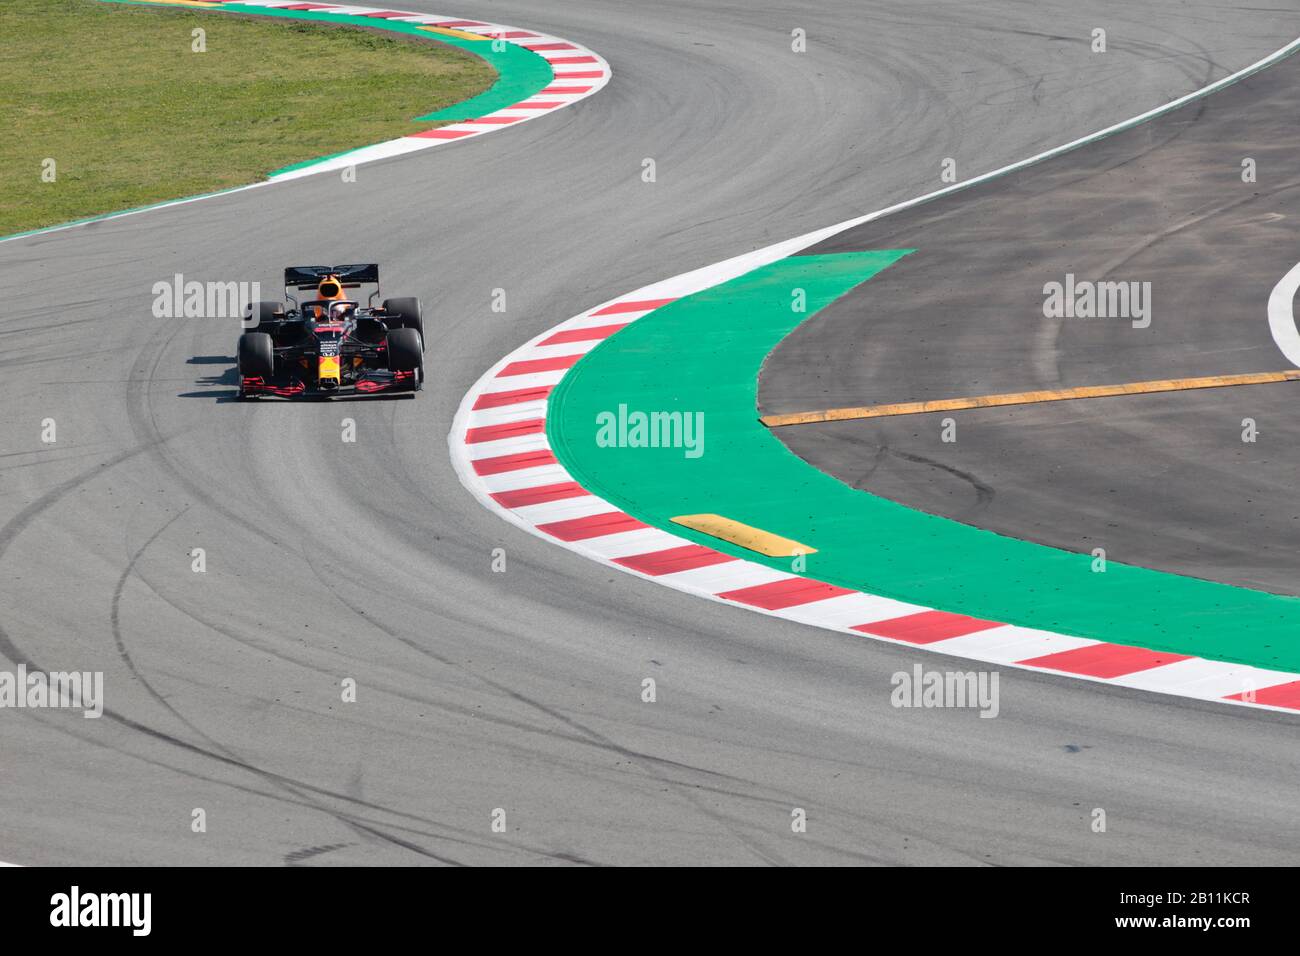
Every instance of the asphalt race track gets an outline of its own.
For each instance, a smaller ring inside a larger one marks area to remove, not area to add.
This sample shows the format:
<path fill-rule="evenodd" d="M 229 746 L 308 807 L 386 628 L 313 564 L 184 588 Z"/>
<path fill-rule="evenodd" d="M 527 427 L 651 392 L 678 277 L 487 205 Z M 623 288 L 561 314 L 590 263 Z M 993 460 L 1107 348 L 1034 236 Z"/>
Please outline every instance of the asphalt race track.
<path fill-rule="evenodd" d="M 647 283 L 936 189 L 945 156 L 971 177 L 1144 111 L 1255 61 L 1300 33 L 1300 14 L 1237 3 L 951 2 L 666 3 L 409 1 L 410 9 L 483 16 L 572 38 L 604 55 L 615 73 L 607 89 L 572 109 L 480 139 L 361 168 L 356 184 L 327 175 L 0 245 L 0 358 L 7 409 L 0 427 L 0 653 L 14 665 L 106 671 L 107 714 L 97 721 L 54 711 L 5 712 L 0 742 L 0 859 L 20 864 L 799 863 L 1296 863 L 1295 720 L 1006 670 L 998 720 L 967 711 L 906 711 L 889 706 L 890 676 L 919 655 L 706 603 L 604 569 L 516 530 L 482 509 L 459 485 L 446 454 L 451 417 L 470 383 L 513 346 L 581 309 Z M 152 317 L 152 284 L 180 272 L 193 279 L 274 281 L 284 264 L 374 259 L 383 264 L 386 291 L 424 299 L 431 380 L 416 400 L 242 404 L 234 401 L 232 324 Z M 790 833 L 791 807 L 808 809 L 808 833 Z M 1088 51 L 1093 27 L 1109 31 L 1109 53 Z M 792 28 L 808 30 L 808 53 L 789 52 Z M 643 677 L 657 678 L 658 703 L 640 702 Z M 1090 832 L 1092 808 L 1107 809 L 1108 833 Z M 356 419 L 357 443 L 340 442 L 341 418 Z M 340 680 L 357 680 L 357 702 L 340 701 Z M 192 548 L 206 549 L 207 573 L 191 572 Z M 656 159 L 658 182 L 640 181 L 643 158 Z M 506 809 L 508 832 L 490 832 L 493 809 Z M 57 444 L 40 443 L 44 419 L 57 421 Z M 490 310 L 494 288 L 507 290 L 508 312 Z M 493 548 L 506 550 L 507 572 L 491 573 Z M 191 811 L 202 807 L 208 832 L 191 833 Z"/>

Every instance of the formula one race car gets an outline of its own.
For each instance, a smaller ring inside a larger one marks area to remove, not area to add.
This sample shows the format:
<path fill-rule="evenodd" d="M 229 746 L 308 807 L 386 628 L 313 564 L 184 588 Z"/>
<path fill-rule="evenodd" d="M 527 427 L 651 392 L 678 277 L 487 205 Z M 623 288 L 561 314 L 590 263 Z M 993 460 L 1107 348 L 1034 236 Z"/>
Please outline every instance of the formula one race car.
<path fill-rule="evenodd" d="M 287 310 L 281 302 L 253 302 L 245 314 L 245 330 L 238 342 L 239 396 L 322 397 L 343 393 L 415 392 L 421 389 L 423 381 L 423 328 L 421 307 L 418 298 L 391 298 L 374 307 L 379 294 L 379 268 L 376 263 L 333 266 L 303 266 L 285 268 L 285 297 L 293 306 Z M 365 285 L 374 285 L 364 306 L 347 292 Z M 315 297 L 301 303 L 292 293 L 310 289 Z"/>

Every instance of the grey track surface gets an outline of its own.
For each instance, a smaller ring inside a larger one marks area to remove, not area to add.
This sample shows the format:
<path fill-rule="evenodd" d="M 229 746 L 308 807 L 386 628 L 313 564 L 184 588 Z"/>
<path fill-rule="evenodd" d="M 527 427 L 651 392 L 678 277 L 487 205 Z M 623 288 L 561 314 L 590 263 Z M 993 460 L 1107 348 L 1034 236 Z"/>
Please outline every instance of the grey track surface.
<path fill-rule="evenodd" d="M 1294 234 L 1300 210 L 1300 171 L 1290 119 L 1300 111 L 1300 57 L 1292 56 L 1274 67 L 1138 127 L 1029 168 L 843 233 L 805 251 L 811 255 L 871 247 L 917 250 L 877 280 L 861 286 L 794 332 L 768 357 L 760 381 L 760 403 L 765 413 L 1077 386 L 1278 370 L 1291 367 L 1270 334 L 1267 304 L 1272 288 L 1300 257 Z M 1300 388 L 1287 384 L 1036 405 L 791 427 L 774 432 L 793 452 L 852 486 L 991 530 L 1080 552 L 1104 547 L 1108 559 L 1281 593 L 1300 594 L 1300 510 L 1295 493 L 1300 426 L 1294 413 Z M 1150 283 L 1151 321 L 1144 329 L 1122 318 L 1043 317 L 1044 284 L 1065 281 L 1068 272 L 1080 280 Z M 953 416 L 957 441 L 942 441 L 942 421 Z M 1242 160 L 1256 162 L 1256 182 L 1242 182 Z M 1247 418 L 1260 428 L 1255 443 L 1241 440 Z"/>
<path fill-rule="evenodd" d="M 1258 59 L 1298 32 L 1295 14 L 1234 3 L 859 3 L 460 2 L 436 7 L 548 30 L 598 49 L 616 70 L 609 88 L 576 108 L 507 132 L 362 169 L 355 185 L 326 176 L 0 246 L 0 282 L 13 293 L 0 319 L 0 366 L 7 409 L 0 426 L 0 654 L 47 668 L 104 669 L 110 714 L 97 721 L 54 712 L 0 711 L 0 858 L 19 863 L 983 863 L 1296 862 L 1294 721 L 1029 674 L 1003 672 L 1001 716 L 891 709 L 889 677 L 919 655 L 698 601 L 602 568 L 515 530 L 480 508 L 456 482 L 444 442 L 455 408 L 471 381 L 515 344 L 583 308 L 649 282 L 933 189 L 942 157 L 963 157 L 965 174 L 995 167 L 1154 106 Z M 151 319 L 152 284 L 179 271 L 194 279 L 273 278 L 284 263 L 380 258 L 390 292 L 421 295 L 431 316 L 432 383 L 416 401 L 243 405 L 229 401 L 234 331 L 226 323 Z M 1109 29 L 1111 53 L 1088 54 L 1085 39 L 1097 24 Z M 793 27 L 808 29 L 809 53 L 788 53 Z M 658 678 L 659 703 L 639 702 L 642 677 Z M 808 808 L 808 834 L 789 832 L 793 806 Z M 1090 833 L 1091 808 L 1108 810 L 1109 833 Z M 38 442 L 41 419 L 57 419 L 57 445 Z M 488 815 L 505 807 L 510 832 L 493 836 Z M 357 419 L 357 444 L 339 441 L 341 417 Z M 189 550 L 207 548 L 207 574 L 191 573 Z M 341 678 L 358 680 L 358 702 L 340 703 Z M 638 180 L 645 156 L 658 160 L 658 184 Z M 509 313 L 489 311 L 494 287 L 508 290 Z M 207 811 L 207 834 L 189 832 L 194 807 Z M 489 572 L 494 547 L 507 551 L 508 572 Z"/>

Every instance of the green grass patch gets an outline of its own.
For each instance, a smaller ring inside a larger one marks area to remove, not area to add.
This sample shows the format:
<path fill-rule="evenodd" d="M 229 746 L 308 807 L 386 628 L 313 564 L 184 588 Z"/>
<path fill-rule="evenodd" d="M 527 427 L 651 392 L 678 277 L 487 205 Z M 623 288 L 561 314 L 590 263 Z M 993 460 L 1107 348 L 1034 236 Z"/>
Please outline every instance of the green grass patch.
<path fill-rule="evenodd" d="M 480 94 L 496 81 L 496 71 L 480 58 L 448 46 L 344 27 L 179 8 L 120 6 L 89 0 L 3 0 L 0 4 L 0 103 L 5 104 L 5 136 L 0 137 L 0 236 L 253 182 L 278 168 L 401 136 L 439 123 L 413 124 L 411 120 Z M 193 29 L 204 29 L 206 52 L 193 52 Z M 41 179 L 47 158 L 55 161 L 55 182 Z"/>

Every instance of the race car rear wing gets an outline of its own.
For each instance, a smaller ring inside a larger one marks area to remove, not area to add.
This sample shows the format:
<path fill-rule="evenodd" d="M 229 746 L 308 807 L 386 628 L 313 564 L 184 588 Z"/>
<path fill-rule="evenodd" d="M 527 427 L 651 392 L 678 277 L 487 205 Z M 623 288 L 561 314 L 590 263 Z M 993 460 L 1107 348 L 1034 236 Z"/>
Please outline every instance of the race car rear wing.
<path fill-rule="evenodd" d="M 357 288 L 364 284 L 379 285 L 379 267 L 377 263 L 328 266 L 304 266 L 286 267 L 285 272 L 285 285 L 286 291 L 290 289 L 303 290 L 309 288 L 316 288 L 321 279 L 329 275 L 337 275 L 344 288 Z"/>
<path fill-rule="evenodd" d="M 325 276 L 336 275 L 344 289 L 355 289 L 365 285 L 374 285 L 375 289 L 369 296 L 369 302 L 373 304 L 374 300 L 379 297 L 379 265 L 375 263 L 329 266 L 304 266 L 286 267 L 285 272 L 285 298 L 297 305 L 297 298 L 291 294 L 291 290 L 298 291 L 310 289 L 314 291 Z"/>

